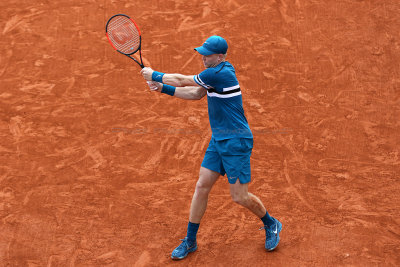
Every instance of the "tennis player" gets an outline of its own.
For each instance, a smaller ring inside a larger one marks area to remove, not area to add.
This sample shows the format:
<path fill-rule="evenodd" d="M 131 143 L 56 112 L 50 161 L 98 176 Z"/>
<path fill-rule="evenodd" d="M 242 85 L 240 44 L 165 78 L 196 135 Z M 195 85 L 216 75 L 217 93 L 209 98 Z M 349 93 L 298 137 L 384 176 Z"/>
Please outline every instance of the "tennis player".
<path fill-rule="evenodd" d="M 180 245 L 173 250 L 171 257 L 176 261 L 185 258 L 189 253 L 197 250 L 196 236 L 198 231 L 200 222 L 206 210 L 209 193 L 218 178 L 226 174 L 230 189 L 230 193 L 233 201 L 248 209 L 261 219 L 266 232 L 265 249 L 272 252 L 277 246 L 280 239 L 279 234 L 282 229 L 282 223 L 270 216 L 263 204 L 258 197 L 248 191 L 248 185 L 251 181 L 250 168 L 250 158 L 253 146 L 253 137 L 243 110 L 241 90 L 236 76 L 234 67 L 226 60 L 228 46 L 226 40 L 219 36 L 212 36 L 205 41 L 203 45 L 195 49 L 201 56 L 206 69 L 197 75 L 167 74 L 155 71 L 147 67 L 140 72 L 148 82 L 151 90 L 156 91 L 180 98 L 192 100 L 199 100 L 207 94 L 209 119 L 212 132 L 212 136 L 201 165 L 199 176 L 191 203 L 187 234 Z"/>

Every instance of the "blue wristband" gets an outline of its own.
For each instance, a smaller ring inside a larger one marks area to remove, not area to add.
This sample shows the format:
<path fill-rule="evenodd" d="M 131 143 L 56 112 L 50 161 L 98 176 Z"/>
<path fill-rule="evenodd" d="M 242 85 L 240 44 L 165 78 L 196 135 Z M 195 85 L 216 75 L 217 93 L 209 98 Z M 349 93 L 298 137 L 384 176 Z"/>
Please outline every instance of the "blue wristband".
<path fill-rule="evenodd" d="M 167 94 L 171 96 L 173 96 L 175 92 L 176 87 L 164 84 L 163 85 L 161 92 L 162 93 Z"/>
<path fill-rule="evenodd" d="M 158 82 L 162 83 L 162 79 L 165 73 L 157 72 L 158 71 L 153 71 L 152 76 L 152 80 Z"/>

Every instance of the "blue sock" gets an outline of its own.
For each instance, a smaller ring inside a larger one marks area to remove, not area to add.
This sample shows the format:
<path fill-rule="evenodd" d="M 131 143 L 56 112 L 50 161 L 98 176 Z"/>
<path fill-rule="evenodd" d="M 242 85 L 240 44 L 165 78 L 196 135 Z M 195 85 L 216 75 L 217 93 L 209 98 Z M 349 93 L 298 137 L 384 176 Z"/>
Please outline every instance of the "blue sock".
<path fill-rule="evenodd" d="M 275 222 L 272 217 L 267 213 L 269 212 L 266 212 L 266 213 L 261 219 L 264 224 L 264 225 L 269 227 L 273 225 Z"/>
<path fill-rule="evenodd" d="M 197 232 L 199 228 L 199 224 L 193 223 L 192 224 L 189 220 L 187 231 L 187 238 L 189 242 L 193 243 L 197 240 L 196 239 Z"/>

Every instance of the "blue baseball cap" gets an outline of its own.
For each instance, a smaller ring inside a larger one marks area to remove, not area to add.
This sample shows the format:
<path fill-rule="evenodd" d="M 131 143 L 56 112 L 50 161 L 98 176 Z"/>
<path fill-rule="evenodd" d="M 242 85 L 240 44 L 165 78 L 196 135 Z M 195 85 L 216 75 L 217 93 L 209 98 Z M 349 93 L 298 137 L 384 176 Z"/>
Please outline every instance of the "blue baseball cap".
<path fill-rule="evenodd" d="M 200 53 L 200 54 L 205 56 L 215 54 L 223 54 L 227 53 L 228 45 L 225 39 L 219 36 L 211 36 L 205 41 L 203 45 L 194 49 L 195 50 Z"/>

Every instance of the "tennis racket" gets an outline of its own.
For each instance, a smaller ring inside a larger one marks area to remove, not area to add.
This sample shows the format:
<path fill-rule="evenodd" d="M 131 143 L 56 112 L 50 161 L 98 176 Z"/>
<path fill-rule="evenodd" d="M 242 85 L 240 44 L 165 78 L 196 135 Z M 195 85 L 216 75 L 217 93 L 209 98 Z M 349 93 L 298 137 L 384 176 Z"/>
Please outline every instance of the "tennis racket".
<path fill-rule="evenodd" d="M 141 54 L 141 34 L 139 29 L 136 23 L 129 16 L 122 14 L 118 14 L 111 17 L 108 21 L 106 25 L 106 34 L 109 41 L 115 50 L 122 54 L 127 56 L 135 61 L 141 68 L 145 68 L 144 67 Z M 131 56 L 139 51 L 140 62 Z"/>

